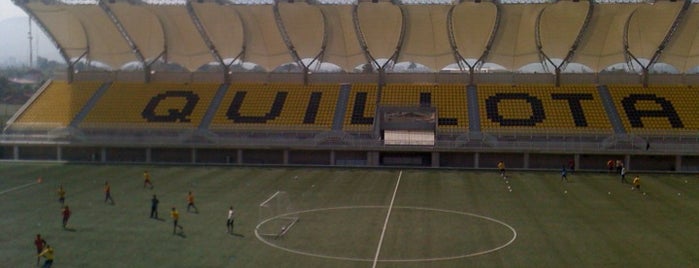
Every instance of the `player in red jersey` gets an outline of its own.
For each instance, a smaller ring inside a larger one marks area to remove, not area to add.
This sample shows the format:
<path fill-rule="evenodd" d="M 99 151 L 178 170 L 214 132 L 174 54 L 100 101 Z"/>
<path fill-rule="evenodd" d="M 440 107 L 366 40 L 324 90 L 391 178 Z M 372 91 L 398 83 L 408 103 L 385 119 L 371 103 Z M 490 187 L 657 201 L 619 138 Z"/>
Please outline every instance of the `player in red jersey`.
<path fill-rule="evenodd" d="M 71 211 L 68 206 L 64 206 L 64 207 L 62 210 L 62 217 L 63 215 L 62 225 L 64 229 L 67 228 L 67 223 L 71 215 Z"/>
<path fill-rule="evenodd" d="M 47 242 L 42 238 L 40 234 L 37 234 L 35 239 L 34 242 L 35 246 L 37 250 L 37 254 L 41 254 L 43 250 L 47 244 Z M 38 256 L 37 259 L 37 263 L 36 265 L 38 266 L 40 262 L 41 256 Z"/>
<path fill-rule="evenodd" d="M 111 188 L 109 182 L 105 182 L 104 188 L 105 196 L 105 200 L 104 202 L 110 201 L 110 202 L 113 206 L 115 203 L 111 195 Z"/>

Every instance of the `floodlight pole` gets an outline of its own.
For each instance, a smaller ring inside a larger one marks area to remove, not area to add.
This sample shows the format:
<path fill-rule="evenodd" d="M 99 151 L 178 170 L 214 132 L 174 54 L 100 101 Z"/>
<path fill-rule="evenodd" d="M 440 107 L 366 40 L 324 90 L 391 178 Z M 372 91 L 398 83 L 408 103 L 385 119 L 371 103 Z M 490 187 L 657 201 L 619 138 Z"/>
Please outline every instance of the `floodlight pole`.
<path fill-rule="evenodd" d="M 29 8 L 26 5 L 27 1 L 12 0 L 14 4 L 24 11 L 28 16 L 34 20 L 37 25 L 46 35 L 51 41 L 58 50 L 60 55 L 68 65 L 67 70 L 67 75 L 66 79 L 70 84 L 73 80 L 74 76 L 74 67 L 71 62 L 70 58 L 64 47 L 59 43 L 53 33 L 47 30 L 47 28 L 43 21 Z"/>
<path fill-rule="evenodd" d="M 28 31 L 29 51 L 29 67 L 32 68 L 33 68 L 33 49 L 32 42 L 33 38 L 32 31 L 32 17 L 28 17 Z"/>

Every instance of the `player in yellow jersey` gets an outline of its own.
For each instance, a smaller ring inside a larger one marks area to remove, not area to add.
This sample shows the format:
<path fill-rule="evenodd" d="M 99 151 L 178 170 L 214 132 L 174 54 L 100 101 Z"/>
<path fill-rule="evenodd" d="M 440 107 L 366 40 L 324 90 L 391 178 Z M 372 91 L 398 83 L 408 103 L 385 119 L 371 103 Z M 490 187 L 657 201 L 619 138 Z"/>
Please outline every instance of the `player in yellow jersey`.
<path fill-rule="evenodd" d="M 500 172 L 500 174 L 502 177 L 506 177 L 505 168 L 505 166 L 504 161 L 500 161 L 497 163 L 497 167 Z"/>
<path fill-rule="evenodd" d="M 151 180 L 151 176 L 148 170 L 145 170 L 143 174 L 144 179 L 144 183 L 143 187 L 146 188 L 148 185 L 150 189 L 152 189 L 154 188 Z"/>
<path fill-rule="evenodd" d="M 182 230 L 183 232 L 183 228 L 182 226 L 178 224 L 179 217 L 179 213 L 174 206 L 172 209 L 170 213 L 173 221 L 173 234 L 176 234 L 177 229 L 179 228 L 181 232 Z"/>
<path fill-rule="evenodd" d="M 53 248 L 50 245 L 46 244 L 46 245 L 42 252 L 37 256 L 42 257 L 43 257 L 46 259 L 42 267 L 43 268 L 49 268 L 52 266 L 54 258 L 54 252 Z"/>
<path fill-rule="evenodd" d="M 64 205 L 65 201 L 65 198 L 66 192 L 61 184 L 59 187 L 57 191 L 57 193 L 59 197 L 59 202 L 62 204 L 60 205 Z"/>
<path fill-rule="evenodd" d="M 191 211 L 190 210 L 190 208 L 192 208 L 194 209 L 194 213 L 198 213 L 198 208 L 195 206 L 194 201 L 194 197 L 192 192 L 190 190 L 187 196 L 187 201 L 188 203 L 187 208 L 187 212 Z"/>
<path fill-rule="evenodd" d="M 640 178 L 637 176 L 635 176 L 632 182 L 633 185 L 632 190 L 639 190 L 640 192 Z"/>

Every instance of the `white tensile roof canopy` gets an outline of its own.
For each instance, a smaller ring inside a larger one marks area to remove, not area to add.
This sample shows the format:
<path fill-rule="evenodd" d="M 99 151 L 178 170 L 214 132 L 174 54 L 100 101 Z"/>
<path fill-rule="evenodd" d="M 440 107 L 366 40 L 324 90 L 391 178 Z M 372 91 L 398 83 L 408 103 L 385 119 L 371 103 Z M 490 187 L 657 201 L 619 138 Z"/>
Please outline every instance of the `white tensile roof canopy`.
<path fill-rule="evenodd" d="M 293 1 L 263 2 L 250 0 L 230 1 L 203 0 L 185 1 L 82 0 L 78 1 L 13 0 L 34 18 L 54 41 L 64 59 L 71 64 L 87 60 L 100 63 L 110 69 L 119 69 L 135 64 L 145 66 L 157 61 L 177 64 L 192 72 L 214 62 L 225 66 L 234 63 L 253 64 L 269 72 L 292 62 L 306 67 L 333 66 L 330 70 L 351 72 L 360 70 L 367 65 L 388 70 L 406 62 L 434 72 L 446 69 L 467 70 L 488 65 L 511 71 L 518 71 L 534 64 L 567 72 L 566 67 L 575 64 L 590 72 L 599 72 L 618 64 L 648 68 L 660 63 L 682 73 L 697 72 L 699 64 L 699 5 L 686 1 L 622 2 L 601 1 L 593 3 L 586 1 L 514 1 L 510 4 L 483 0 L 456 2 L 406 0 L 401 2 L 377 1 Z"/>

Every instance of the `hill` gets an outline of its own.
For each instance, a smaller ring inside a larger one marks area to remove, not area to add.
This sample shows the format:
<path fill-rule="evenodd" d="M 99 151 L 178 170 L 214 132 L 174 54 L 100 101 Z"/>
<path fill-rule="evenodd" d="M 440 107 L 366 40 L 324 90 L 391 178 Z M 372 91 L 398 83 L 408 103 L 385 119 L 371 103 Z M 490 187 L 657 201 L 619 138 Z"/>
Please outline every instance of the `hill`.
<path fill-rule="evenodd" d="M 28 38 L 29 26 L 26 17 L 16 17 L 0 21 L 0 47 L 3 47 L 0 51 L 0 66 L 8 66 L 27 65 L 29 61 L 29 44 Z M 62 62 L 63 61 L 54 45 L 38 26 L 34 22 L 32 29 L 34 57 L 40 56 L 52 60 Z"/>

